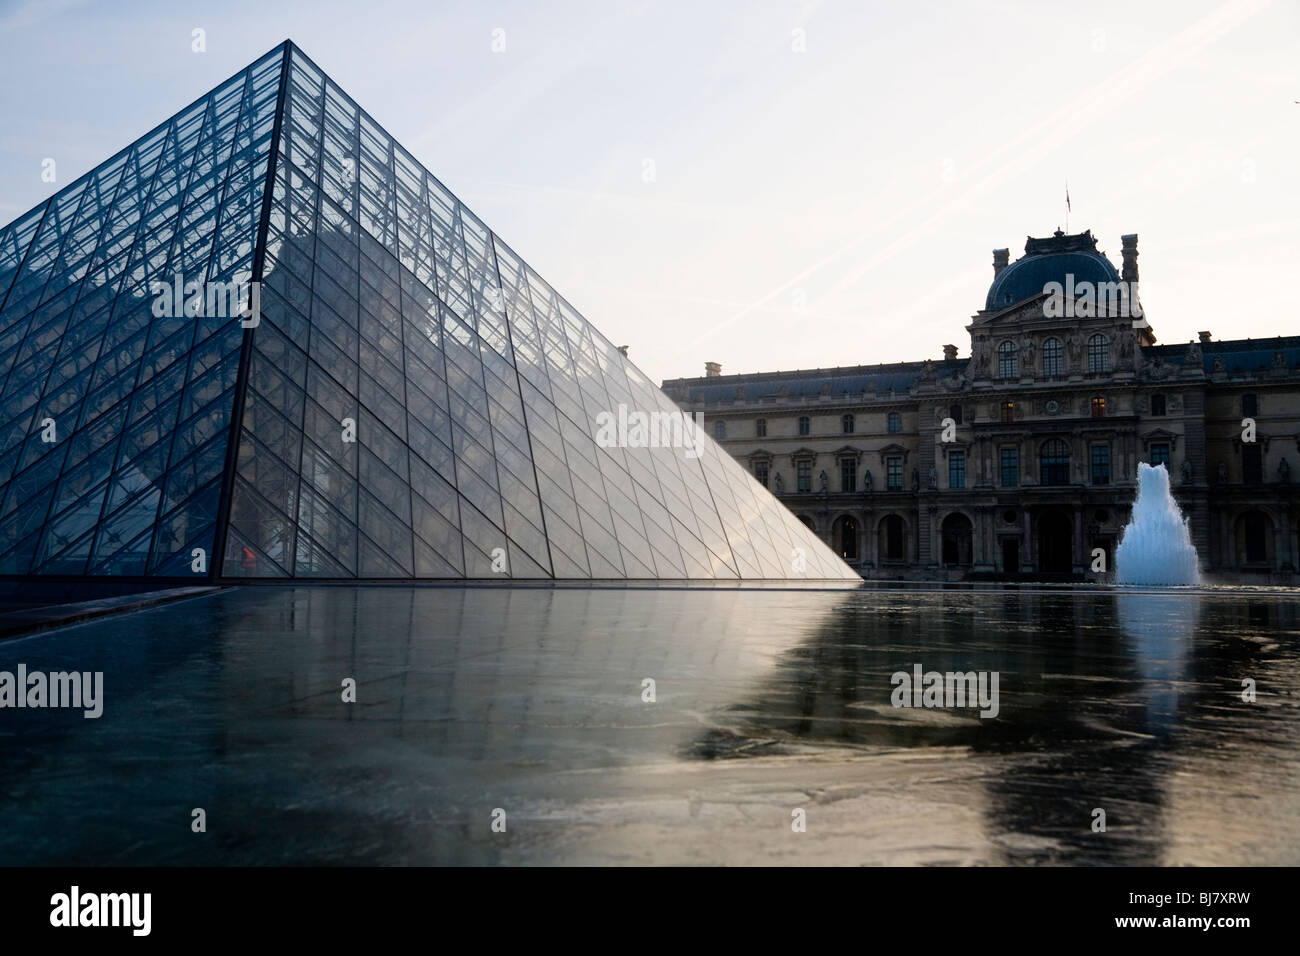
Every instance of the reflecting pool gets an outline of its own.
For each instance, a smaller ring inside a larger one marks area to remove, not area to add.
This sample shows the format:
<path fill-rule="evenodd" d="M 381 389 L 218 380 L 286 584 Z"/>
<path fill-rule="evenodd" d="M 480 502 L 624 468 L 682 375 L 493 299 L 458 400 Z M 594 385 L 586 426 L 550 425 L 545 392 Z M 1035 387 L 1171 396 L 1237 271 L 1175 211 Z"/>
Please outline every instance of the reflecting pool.
<path fill-rule="evenodd" d="M 103 717 L 85 720 L 80 710 L 0 708 L 0 864 L 693 864 L 1297 864 L 1300 860 L 1300 603 L 1288 590 L 1137 590 L 1104 588 L 866 589 L 854 591 L 242 587 L 0 644 L 0 671 L 103 671 Z M 971 708 L 895 707 L 893 674 L 922 671 L 998 673 L 998 717 L 984 720 Z M 190 830 L 195 808 L 206 813 L 206 833 Z M 356 702 L 343 702 L 346 679 L 355 680 Z M 1097 808 L 1105 810 L 1106 832 L 1093 832 Z M 1246 679 L 1254 681 L 1256 700 L 1242 701 Z"/>

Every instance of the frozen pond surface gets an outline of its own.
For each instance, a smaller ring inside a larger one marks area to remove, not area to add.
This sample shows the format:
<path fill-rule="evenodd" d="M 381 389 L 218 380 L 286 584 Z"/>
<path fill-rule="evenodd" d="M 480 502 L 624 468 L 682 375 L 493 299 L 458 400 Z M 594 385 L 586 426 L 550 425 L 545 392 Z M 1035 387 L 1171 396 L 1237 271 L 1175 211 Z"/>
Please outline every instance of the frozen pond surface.
<path fill-rule="evenodd" d="M 1298 864 L 1300 852 L 1300 599 L 1286 591 L 1135 592 L 1102 588 L 860 591 L 582 590 L 256 587 L 233 590 L 0 645 L 0 669 L 104 671 L 104 715 L 92 721 L 76 710 L 0 710 L 0 864 L 556 863 L 1039 864 Z M 890 675 L 919 665 L 926 671 L 998 671 L 999 716 L 984 721 L 973 709 L 894 708 Z M 206 810 L 207 833 L 191 833 L 191 809 Z M 1107 832 L 1092 832 L 1093 808 L 1106 809 Z M 357 702 L 341 701 L 343 679 L 356 679 Z M 1242 679 L 1256 681 L 1258 700 L 1242 702 Z M 794 809 L 806 811 L 806 833 L 791 832 Z M 505 810 L 506 832 L 491 830 L 496 808 Z M 655 703 L 642 701 L 645 679 L 655 680 Z"/>

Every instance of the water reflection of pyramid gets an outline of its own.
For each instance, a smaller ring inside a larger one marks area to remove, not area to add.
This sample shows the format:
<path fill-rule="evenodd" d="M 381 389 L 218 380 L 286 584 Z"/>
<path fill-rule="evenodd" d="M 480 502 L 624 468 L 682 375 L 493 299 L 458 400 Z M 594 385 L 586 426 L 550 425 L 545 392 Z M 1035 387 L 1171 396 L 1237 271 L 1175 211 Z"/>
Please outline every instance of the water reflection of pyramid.
<path fill-rule="evenodd" d="M 618 409 L 677 412 L 670 400 L 297 49 L 288 42 L 0 232 L 0 573 L 230 578 L 857 579 L 853 572 L 705 435 L 699 458 L 688 449 L 599 447 L 598 415 Z M 156 282 L 261 280 L 261 324 L 245 332 L 237 318 L 154 316 Z"/>

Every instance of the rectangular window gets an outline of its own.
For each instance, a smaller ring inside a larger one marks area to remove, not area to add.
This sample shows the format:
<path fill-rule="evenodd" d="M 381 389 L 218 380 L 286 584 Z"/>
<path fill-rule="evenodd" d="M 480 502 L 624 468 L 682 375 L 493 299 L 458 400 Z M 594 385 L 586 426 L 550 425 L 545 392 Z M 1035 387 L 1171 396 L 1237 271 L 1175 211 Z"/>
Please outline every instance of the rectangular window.
<path fill-rule="evenodd" d="M 964 451 L 950 451 L 948 455 L 949 473 L 949 489 L 961 489 L 965 487 L 965 458 Z"/>
<path fill-rule="evenodd" d="M 845 492 L 852 492 L 856 491 L 856 460 L 852 458 L 845 458 L 841 460 L 841 490 Z"/>
<path fill-rule="evenodd" d="M 797 462 L 797 492 L 811 492 L 812 489 L 811 484 L 812 480 L 811 476 L 812 466 L 811 460 L 804 459 Z"/>
<path fill-rule="evenodd" d="M 1110 448 L 1108 444 L 1096 444 L 1091 447 L 1091 480 L 1094 485 L 1108 485 L 1110 481 Z"/>
<path fill-rule="evenodd" d="M 1104 397 L 1093 397 L 1091 400 L 1091 417 L 1096 418 L 1100 418 L 1105 417 L 1106 405 L 1106 401 Z"/>
<path fill-rule="evenodd" d="M 1000 483 L 1002 487 L 1011 488 L 1017 487 L 1019 483 L 1019 448 L 1005 447 L 1000 449 Z"/>
<path fill-rule="evenodd" d="M 765 461 L 759 461 L 754 463 L 753 468 L 755 478 L 763 487 L 768 487 L 769 473 L 769 463 Z"/>
<path fill-rule="evenodd" d="M 1001 404 L 1001 422 L 1008 423 L 1014 422 L 1014 402 L 1005 402 Z"/>
<path fill-rule="evenodd" d="M 1256 444 L 1242 445 L 1243 477 L 1244 483 L 1248 485 L 1257 485 L 1262 484 L 1262 455 L 1260 446 Z"/>
<path fill-rule="evenodd" d="M 903 486 L 902 458 L 894 456 L 886 459 L 887 488 L 890 490 L 901 490 Z"/>
<path fill-rule="evenodd" d="M 1170 470 L 1170 445 L 1167 443 L 1156 443 L 1151 445 L 1150 458 L 1151 458 L 1150 465 L 1155 466 L 1165 465 L 1166 470 Z"/>

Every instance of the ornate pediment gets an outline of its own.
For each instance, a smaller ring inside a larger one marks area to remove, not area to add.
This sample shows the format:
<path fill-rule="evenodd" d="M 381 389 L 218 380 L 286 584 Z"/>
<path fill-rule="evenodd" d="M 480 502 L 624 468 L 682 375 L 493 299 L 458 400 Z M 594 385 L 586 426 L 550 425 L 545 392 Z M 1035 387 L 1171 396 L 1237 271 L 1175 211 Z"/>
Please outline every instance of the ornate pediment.
<path fill-rule="evenodd" d="M 1177 433 L 1162 428 L 1158 428 L 1146 433 L 1141 436 L 1144 451 L 1149 451 L 1152 443 L 1169 443 L 1171 451 L 1176 450 L 1178 440 L 1182 436 Z"/>
<path fill-rule="evenodd" d="M 901 455 L 905 463 L 910 453 L 909 449 L 902 445 L 896 443 L 892 443 L 880 448 L 879 453 L 881 462 L 883 465 L 888 457 Z"/>

